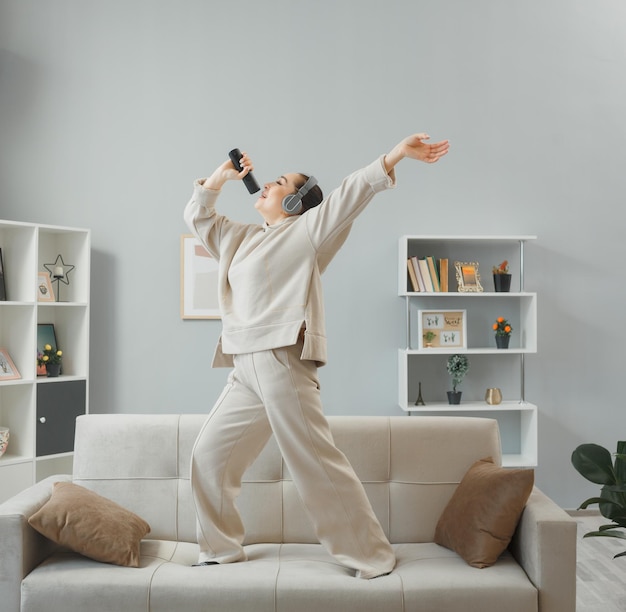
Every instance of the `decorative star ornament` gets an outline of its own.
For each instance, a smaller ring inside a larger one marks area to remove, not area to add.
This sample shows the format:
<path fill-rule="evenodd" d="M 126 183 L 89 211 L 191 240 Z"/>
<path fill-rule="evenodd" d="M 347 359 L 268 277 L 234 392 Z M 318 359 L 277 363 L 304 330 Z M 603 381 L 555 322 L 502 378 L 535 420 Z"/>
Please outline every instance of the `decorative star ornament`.
<path fill-rule="evenodd" d="M 61 253 L 57 257 L 54 263 L 43 264 L 50 274 L 52 278 L 69 286 L 68 274 L 76 267 L 74 265 L 66 264 L 64 263 Z M 63 270 L 63 275 L 61 276 L 57 273 L 59 267 Z"/>

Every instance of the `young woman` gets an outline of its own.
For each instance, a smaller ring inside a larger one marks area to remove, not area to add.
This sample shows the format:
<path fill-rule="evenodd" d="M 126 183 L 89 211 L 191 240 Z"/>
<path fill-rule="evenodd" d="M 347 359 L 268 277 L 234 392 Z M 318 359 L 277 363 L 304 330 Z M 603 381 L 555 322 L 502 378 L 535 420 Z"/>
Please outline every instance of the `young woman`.
<path fill-rule="evenodd" d="M 448 152 L 448 141 L 428 145 L 426 134 L 417 134 L 404 139 L 387 154 L 347 177 L 325 200 L 313 177 L 291 172 L 265 185 L 255 205 L 265 222 L 261 225 L 236 223 L 217 213 L 214 206 L 221 189 L 228 180 L 240 180 L 254 169 L 248 155 L 242 154 L 240 173 L 229 160 L 220 165 L 209 178 L 195 181 L 193 195 L 185 210 L 185 222 L 219 264 L 218 288 L 223 327 L 213 366 L 234 366 L 226 385 L 201 430 L 192 453 L 191 482 L 197 517 L 197 530 L 200 552 L 198 565 L 244 561 L 244 527 L 235 505 L 243 474 L 273 434 L 320 541 L 339 562 L 355 570 L 358 577 L 373 578 L 391 572 L 395 565 L 394 553 L 374 513 L 363 488 L 343 453 L 335 447 L 321 404 L 317 368 L 327 361 L 321 275 L 347 237 L 353 222 L 377 192 L 395 186 L 395 165 L 405 157 L 433 164 Z"/>

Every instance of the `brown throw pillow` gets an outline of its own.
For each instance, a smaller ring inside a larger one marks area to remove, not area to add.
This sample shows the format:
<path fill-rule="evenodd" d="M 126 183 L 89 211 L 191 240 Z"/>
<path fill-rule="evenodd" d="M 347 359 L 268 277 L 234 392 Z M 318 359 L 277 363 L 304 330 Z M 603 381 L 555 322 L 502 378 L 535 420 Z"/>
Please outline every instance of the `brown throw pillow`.
<path fill-rule="evenodd" d="M 473 463 L 463 478 L 443 512 L 436 527 L 435 542 L 456 552 L 470 565 L 481 569 L 494 564 L 500 555 L 507 547 L 514 533 L 520 517 L 534 484 L 534 471 L 530 469 L 509 469 L 496 466 L 491 457 Z"/>
<path fill-rule="evenodd" d="M 87 489 L 69 482 L 56 482 L 51 497 L 28 521 L 33 528 L 51 540 L 83 555 L 98 561 L 138 568 L 140 557 L 139 547 L 141 539 L 150 531 L 150 525 L 138 516 L 114 502 Z"/>

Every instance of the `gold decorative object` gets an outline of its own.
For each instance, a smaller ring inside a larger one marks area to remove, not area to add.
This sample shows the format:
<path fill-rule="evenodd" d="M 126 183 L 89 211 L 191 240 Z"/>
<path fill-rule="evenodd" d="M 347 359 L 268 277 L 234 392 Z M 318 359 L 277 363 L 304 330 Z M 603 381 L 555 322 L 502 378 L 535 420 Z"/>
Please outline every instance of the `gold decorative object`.
<path fill-rule="evenodd" d="M 496 405 L 500 404 L 502 400 L 502 396 L 500 388 L 488 388 L 486 392 L 485 399 L 486 403 L 490 405 Z"/>

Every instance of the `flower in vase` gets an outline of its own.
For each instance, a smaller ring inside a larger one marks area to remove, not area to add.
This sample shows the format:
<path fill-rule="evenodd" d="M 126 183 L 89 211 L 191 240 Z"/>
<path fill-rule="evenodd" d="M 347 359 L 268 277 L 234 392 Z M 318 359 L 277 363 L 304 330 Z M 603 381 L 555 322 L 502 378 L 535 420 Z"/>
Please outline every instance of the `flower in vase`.
<path fill-rule="evenodd" d="M 492 327 L 495 332 L 495 336 L 509 336 L 513 330 L 512 326 L 511 326 L 507 320 L 502 317 L 498 317 Z"/>
<path fill-rule="evenodd" d="M 37 364 L 41 366 L 42 365 L 53 364 L 60 364 L 62 360 L 63 353 L 62 351 L 52 347 L 49 343 L 44 346 L 43 352 L 38 352 L 37 359 Z"/>

